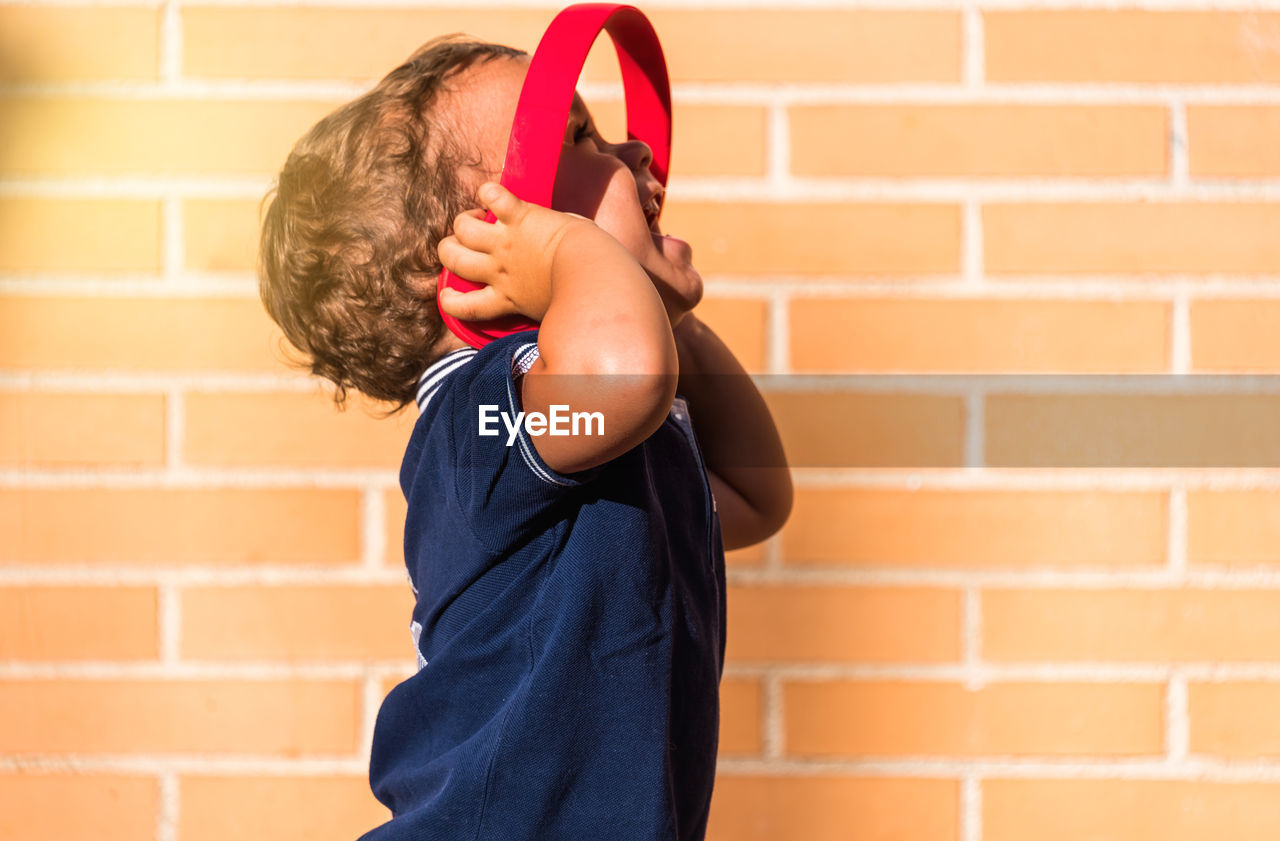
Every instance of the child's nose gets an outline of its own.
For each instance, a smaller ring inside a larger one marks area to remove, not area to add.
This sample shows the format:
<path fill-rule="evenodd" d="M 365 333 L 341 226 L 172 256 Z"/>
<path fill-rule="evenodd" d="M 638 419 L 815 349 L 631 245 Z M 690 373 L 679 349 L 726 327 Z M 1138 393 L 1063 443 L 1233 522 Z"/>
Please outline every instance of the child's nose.
<path fill-rule="evenodd" d="M 616 155 L 624 161 L 633 172 L 648 171 L 653 157 L 651 148 L 644 141 L 637 139 L 632 139 L 618 144 Z"/>

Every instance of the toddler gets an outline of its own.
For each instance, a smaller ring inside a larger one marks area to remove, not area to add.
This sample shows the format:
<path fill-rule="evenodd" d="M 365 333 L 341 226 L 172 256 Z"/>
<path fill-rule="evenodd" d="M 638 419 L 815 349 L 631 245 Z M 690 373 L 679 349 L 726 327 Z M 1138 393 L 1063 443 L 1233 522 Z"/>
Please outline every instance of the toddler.
<path fill-rule="evenodd" d="M 524 202 L 497 183 L 529 57 L 506 47 L 446 35 L 427 43 L 365 95 L 324 118 L 295 146 L 279 176 L 264 219 L 259 273 L 264 304 L 314 372 L 334 382 L 339 404 L 350 389 L 420 412 L 399 475 L 408 506 L 403 549 L 416 603 L 411 623 L 419 671 L 393 689 L 378 710 L 369 782 L 393 816 L 361 841 L 493 839 L 497 841 L 697 841 L 704 836 L 714 777 L 725 636 L 724 550 L 760 542 L 782 526 L 793 494 L 778 435 L 761 396 L 727 347 L 692 313 L 703 292 L 689 245 L 657 229 L 664 189 L 649 170 L 650 151 L 642 141 L 607 142 L 576 95 L 565 135 L 551 210 Z M 446 289 L 439 306 L 464 321 L 523 314 L 540 328 L 495 340 L 477 352 L 443 328 L 434 286 L 442 265 L 484 287 L 468 294 Z"/>

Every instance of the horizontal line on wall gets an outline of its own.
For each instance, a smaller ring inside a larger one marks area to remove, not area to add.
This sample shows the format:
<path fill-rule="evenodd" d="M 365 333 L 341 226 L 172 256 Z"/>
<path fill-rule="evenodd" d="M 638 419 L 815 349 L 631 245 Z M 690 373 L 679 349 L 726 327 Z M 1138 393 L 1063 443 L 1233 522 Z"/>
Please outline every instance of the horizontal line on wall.
<path fill-rule="evenodd" d="M 10 660 L 0 665 L 0 680 L 30 680 L 79 679 L 89 680 L 234 681 L 267 682 L 285 680 L 323 681 L 332 680 L 360 681 L 368 676 L 376 680 L 409 674 L 416 670 L 416 663 L 411 656 L 397 660 L 354 659 L 343 662 L 310 662 L 289 660 L 213 662 L 188 661 L 127 663 L 122 662 L 50 663 L 26 663 Z M 406 613 L 405 624 L 407 642 L 409 618 Z"/>
<path fill-rule="evenodd" d="M 677 116 L 681 105 L 731 105 L 776 106 L 881 104 L 1137 105 L 1169 107 L 1175 103 L 1190 105 L 1280 105 L 1280 84 L 1178 82 L 1003 82 L 986 80 L 974 86 L 959 78 L 954 82 L 847 83 L 817 82 L 677 82 L 670 87 Z M 123 81 L 113 80 L 0 83 L 0 97 L 125 99 L 139 101 L 332 101 L 336 104 L 354 99 L 372 89 L 380 79 L 236 79 L 180 77 L 161 81 Z M 622 101 L 621 81 L 584 81 L 577 88 L 588 104 Z M 389 60 L 386 71 L 394 68 Z"/>
<path fill-rule="evenodd" d="M 1014 664 L 798 664 L 794 662 L 729 662 L 724 670 L 724 678 L 775 678 L 795 682 L 904 680 L 925 683 L 964 683 L 978 677 L 982 683 L 1161 683 L 1176 675 L 1196 683 L 1280 682 L 1280 663 L 1229 664 L 1198 662 L 1179 663 L 1153 662 L 1022 663 Z M 63 679 L 104 680 L 218 681 L 333 680 L 380 680 L 413 675 L 416 666 L 411 658 L 400 661 L 355 660 L 331 663 L 286 661 L 230 662 L 179 661 L 158 663 L 98 662 L 79 663 L 9 661 L 0 666 L 0 680 L 50 680 Z"/>
<path fill-rule="evenodd" d="M 1099 683 L 1122 682 L 1149 683 L 1164 682 L 1176 676 L 1198 682 L 1234 682 L 1241 681 L 1280 682 L 1280 663 L 1219 663 L 1117 662 L 982 664 L 909 664 L 798 664 L 793 662 L 751 663 L 731 661 L 724 669 L 724 679 L 745 678 L 808 681 L 833 680 L 907 680 L 923 682 L 966 683 L 978 675 L 984 683 L 1040 682 L 1074 682 Z"/>
<path fill-rule="evenodd" d="M 258 300 L 257 284 L 252 278 L 223 278 L 186 276 L 181 278 L 166 278 L 154 275 L 103 277 L 51 274 L 46 276 L 30 275 L 17 277 L 0 275 L 0 294 L 14 294 L 34 297 L 50 295 L 74 296 L 197 299 L 201 298 Z"/>
<path fill-rule="evenodd" d="M 1168 274 L 1109 275 L 1007 275 L 981 276 L 971 284 L 959 272 L 949 275 L 862 276 L 765 274 L 759 275 L 703 275 L 706 293 L 769 300 L 778 297 L 867 297 L 903 299 L 1062 300 L 1168 300 L 1178 295 L 1191 295 L 1196 300 L 1225 299 L 1280 299 L 1280 275 L 1190 275 Z M 168 280 L 153 275 L 124 280 L 91 275 L 0 275 L 0 295 L 35 297 L 86 297 L 156 299 L 258 299 L 257 282 L 250 275 Z"/>
<path fill-rule="evenodd" d="M 261 756 L 178 753 L 170 754 L 154 754 L 44 755 L 40 754 L 0 755 L 0 772 L 48 773 L 156 775 L 170 773 L 199 775 L 254 776 L 318 776 L 339 775 L 368 776 L 368 754 L 361 755 L 341 756 L 336 757 L 320 755 L 287 759 Z"/>
<path fill-rule="evenodd" d="M 1180 591 L 1196 588 L 1215 591 L 1238 590 L 1280 590 L 1280 563 L 1269 568 L 1215 570 L 1198 567 L 1185 570 L 1173 570 L 1164 566 L 1135 569 L 1091 567 L 1078 570 L 1031 568 L 1025 570 L 919 567 L 909 569 L 831 564 L 821 568 L 790 562 L 777 569 L 758 570 L 730 568 L 727 573 L 728 583 L 739 586 L 804 586 L 819 587 L 842 586 L 965 587 L 1032 590 L 1038 589 Z"/>
<path fill-rule="evenodd" d="M 0 389 L 52 393 L 153 393 L 177 389 L 192 394 L 231 392 L 312 392 L 328 394 L 326 387 L 315 378 L 280 374 L 242 374 L 217 372 L 199 373 L 151 373 L 140 371 L 110 369 L 102 371 L 48 371 L 36 372 L 0 370 Z"/>
<path fill-rule="evenodd" d="M 1216 467 L 1196 468 L 999 468 L 975 467 L 917 468 L 801 468 L 791 469 L 796 486 L 802 489 L 871 487 L 896 489 L 1051 490 L 1103 491 L 1192 489 L 1199 490 L 1280 490 L 1280 469 Z M 398 468 L 382 470 L 227 468 L 186 468 L 170 471 L 103 470 L 0 469 L 0 488 L 198 489 L 279 488 L 389 489 L 398 487 Z"/>
<path fill-rule="evenodd" d="M 1280 202 L 1280 177 L 1261 177 L 1238 180 L 1197 180 L 1182 186 L 1166 176 L 1147 178 L 1036 177 L 872 178 L 791 176 L 777 181 L 767 176 L 755 177 L 672 176 L 668 192 L 682 201 L 733 202 L 746 200 L 779 205 L 832 202 L 858 202 L 979 203 L 984 203 L 1157 202 Z M 81 179 L 29 178 L 0 180 L 0 198 L 131 199 L 143 200 L 216 198 L 258 200 L 265 194 L 274 176 L 254 182 L 243 179 L 221 183 L 216 177 L 178 178 L 138 174 L 107 179 L 90 176 Z"/>
<path fill-rule="evenodd" d="M 224 567 L 213 563 L 203 564 L 127 566 L 98 563 L 93 564 L 49 563 L 26 567 L 14 563 L 0 568 L 0 586 L 154 586 L 161 587 L 318 586 L 409 586 L 408 574 L 402 562 L 390 562 L 384 567 L 363 566 L 354 557 L 348 565 L 298 566 L 265 565 Z"/>
<path fill-rule="evenodd" d="M 808 489 L 831 488 L 947 489 L 996 490 L 1066 490 L 1089 491 L 1147 490 L 1166 491 L 1176 488 L 1199 490 L 1261 490 L 1280 491 L 1280 469 L 1274 468 L 1008 468 L 979 467 L 919 468 L 795 468 L 792 472 L 796 487 Z"/>
<path fill-rule="evenodd" d="M 112 468 L 93 471 L 78 469 L 64 471 L 24 469 L 0 469 L 0 487 L 122 489 L 292 489 L 305 488 L 332 489 L 399 488 L 399 465 L 382 470 L 354 470 L 335 468 L 298 469 L 294 468 L 267 469 L 261 468 L 195 468 L 185 467 L 167 470 L 125 469 Z"/>
<path fill-rule="evenodd" d="M 1172 761 L 1161 758 L 1146 760 L 1082 760 L 1075 757 L 1051 762 L 1043 759 L 929 758 L 894 760 L 872 759 L 854 759 L 839 761 L 791 759 L 750 759 L 721 756 L 717 763 L 717 773 L 729 776 L 816 776 L 944 778 L 949 779 L 979 776 L 983 778 L 1173 780 L 1204 782 L 1280 782 L 1280 763 L 1241 759 L 1214 759 L 1195 757 Z"/>

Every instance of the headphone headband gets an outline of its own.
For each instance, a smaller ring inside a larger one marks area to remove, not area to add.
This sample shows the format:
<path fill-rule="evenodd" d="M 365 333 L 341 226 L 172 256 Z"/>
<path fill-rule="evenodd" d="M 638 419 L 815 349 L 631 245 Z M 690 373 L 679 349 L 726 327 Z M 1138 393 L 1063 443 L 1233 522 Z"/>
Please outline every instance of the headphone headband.
<path fill-rule="evenodd" d="M 502 184 L 523 200 L 550 208 L 565 131 L 577 83 L 588 52 L 602 30 L 607 32 L 614 44 L 620 66 L 625 95 L 628 139 L 642 139 L 652 150 L 651 172 L 664 187 L 667 181 L 671 141 L 671 105 L 669 81 L 661 45 L 648 19 L 634 6 L 612 3 L 579 3 L 563 9 L 548 26 L 534 54 L 522 88 L 508 144 L 501 180 Z M 487 322 L 464 322 L 440 311 L 445 324 L 455 335 L 477 348 L 501 336 L 537 328 L 537 324 L 522 317 L 510 317 Z M 467 292 L 483 286 L 456 276 L 445 268 L 440 275 L 437 294 L 447 287 Z M 495 221 L 492 212 L 485 221 Z"/>

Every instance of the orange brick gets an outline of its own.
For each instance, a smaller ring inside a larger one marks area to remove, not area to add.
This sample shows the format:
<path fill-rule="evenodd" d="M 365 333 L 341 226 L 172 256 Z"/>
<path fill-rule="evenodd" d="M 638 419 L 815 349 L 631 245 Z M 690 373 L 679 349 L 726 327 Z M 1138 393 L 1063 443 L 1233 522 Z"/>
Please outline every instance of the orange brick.
<path fill-rule="evenodd" d="M 352 754 L 357 747 L 357 685 L 351 681 L 258 680 L 228 681 L 166 680 L 62 680 L 10 680 L 0 685 L 0 750 L 10 753 L 117 753 L 190 752 L 297 756 L 310 753 Z"/>
<path fill-rule="evenodd" d="M 959 655 L 960 601 L 957 591 L 939 588 L 768 585 L 730 587 L 728 598 L 727 658 L 736 661 L 857 662 L 953 662 Z"/>
<path fill-rule="evenodd" d="M 826 775 L 780 776 L 731 776 L 722 774 L 717 778 L 709 823 L 708 841 L 844 841 L 852 837 L 901 841 L 951 841 L 959 836 L 960 791 L 958 781 L 941 779 L 842 777 Z"/>
<path fill-rule="evenodd" d="M 236 566 L 251 564 L 335 564 L 357 560 L 359 493 L 345 490 L 149 489 L 134 490 L 52 489 L 0 490 L 0 533 L 7 536 L 0 544 L 0 564 L 34 565 L 49 563 L 179 565 L 207 563 Z"/>
<path fill-rule="evenodd" d="M 1194 177 L 1236 177 L 1280 175 L 1280 145 L 1276 142 L 1280 134 L 1280 108 L 1260 106 L 1192 106 L 1187 108 L 1187 126 L 1190 174 Z"/>
<path fill-rule="evenodd" d="M 745 678 L 723 680 L 720 689 L 720 712 L 719 751 L 721 755 L 758 755 L 762 748 L 762 687 L 757 680 Z"/>
<path fill-rule="evenodd" d="M 1276 328 L 1280 323 L 1280 302 L 1266 299 L 1242 300 L 1193 300 L 1190 305 L 1191 353 L 1191 368 L 1196 371 L 1244 373 L 1249 372 L 1271 372 L 1280 370 L 1280 342 Z"/>
<path fill-rule="evenodd" d="M 62 841 L 101 841 L 106 837 L 143 839 L 154 837 L 159 803 L 159 785 L 152 777 L 74 773 L 41 773 L 21 771 L 0 774 L 0 788 L 4 793 L 5 808 L 0 811 L 0 837 L 8 839 L 58 839 Z M 104 828 L 109 828 L 110 836 L 104 836 Z"/>
<path fill-rule="evenodd" d="M 1280 81 L 1280 56 L 1271 46 L 1280 35 L 1280 15 L 1259 13 L 1143 11 L 1127 10 L 1074 10 L 983 13 L 987 79 L 994 81 L 1265 83 Z"/>
<path fill-rule="evenodd" d="M 345 410 L 339 411 L 326 391 L 318 389 L 308 393 L 193 393 L 186 397 L 187 412 L 183 456 L 189 463 L 227 467 L 263 465 L 301 467 L 381 468 L 398 470 L 418 413 L 412 404 L 393 418 L 379 419 L 373 412 L 390 408 L 390 404 L 377 404 L 361 399 L 352 400 Z"/>
<path fill-rule="evenodd" d="M 158 466 L 164 463 L 164 397 L 157 394 L 126 395 L 0 391 L 0 462 L 28 467 L 41 466 L 100 466 L 113 465 Z"/>
<path fill-rule="evenodd" d="M 1200 395 L 1072 394 L 1068 395 L 992 395 L 986 401 L 986 462 L 995 467 L 1263 467 L 1280 466 L 1280 430 L 1275 425 L 1280 399 L 1272 395 L 1204 394 Z"/>
<path fill-rule="evenodd" d="M 864 681 L 796 681 L 785 683 L 786 753 L 798 756 L 825 757 L 864 755 L 955 755 L 1116 756 L 1151 755 L 1162 753 L 1163 684 L 1033 683 L 996 683 L 972 692 L 960 684 L 944 682 Z"/>
<path fill-rule="evenodd" d="M 407 514 L 407 504 L 402 491 L 398 488 L 384 492 L 383 496 L 386 515 L 386 543 L 385 562 L 390 566 L 401 569 L 405 569 L 404 542 L 405 521 Z"/>
<path fill-rule="evenodd" d="M 761 565 L 765 559 L 765 548 L 767 544 L 763 542 L 746 547 L 725 552 L 726 564 L 731 568 L 744 568 Z"/>
<path fill-rule="evenodd" d="M 211 4 L 183 8 L 183 75 L 208 78 L 337 79 L 377 80 L 391 71 L 431 37 L 459 31 L 482 40 L 504 44 L 532 52 L 556 11 L 552 9 L 435 8 L 431 9 L 235 7 Z M 617 75 L 616 56 L 612 73 Z"/>
<path fill-rule="evenodd" d="M 185 776 L 180 779 L 178 837 L 185 841 L 219 841 L 230 838 L 269 838 L 275 841 L 312 841 L 318 838 L 343 837 L 353 838 L 390 818 L 388 810 L 374 798 L 366 775 L 345 776 Z"/>
<path fill-rule="evenodd" d="M 49 7 L 9 5 L 0 8 L 0 54 L 5 57 L 0 77 L 3 82 L 56 82 L 99 79 L 154 80 L 158 78 L 160 21 L 158 7 Z"/>
<path fill-rule="evenodd" d="M 260 205 L 258 200 L 221 199 L 190 199 L 182 203 L 185 266 L 199 271 L 218 272 L 255 272 L 261 231 L 259 220 Z"/>
<path fill-rule="evenodd" d="M 694 263 L 705 276 L 713 273 L 756 274 L 933 274 L 959 271 L 960 263 L 961 219 L 958 207 L 942 204 L 774 204 L 755 202 L 683 202 L 672 196 L 663 213 L 663 230 L 694 245 Z"/>
<path fill-rule="evenodd" d="M 955 13 L 798 10 L 727 10 L 705 11 L 656 9 L 648 13 L 662 41 L 673 82 L 702 81 L 954 81 L 960 76 L 960 17 Z M 379 79 L 432 36 L 454 31 L 532 52 L 556 9 L 467 9 L 462 7 L 415 10 L 385 9 L 250 9 L 207 6 L 184 10 L 184 74 L 204 77 L 335 78 Z M 617 59 L 602 33 L 587 63 L 587 79 L 617 79 Z M 807 61 L 793 61 L 798 51 L 803 51 Z"/>
<path fill-rule="evenodd" d="M 160 203 L 152 200 L 104 199 L 0 198 L 0 272 L 21 273 L 48 272 L 123 272 L 156 274 L 161 270 L 160 222 Z M 7 161 L 0 161 L 0 171 L 8 168 Z"/>
<path fill-rule="evenodd" d="M 1123 301 L 860 299 L 799 298 L 790 302 L 791 366 L 797 371 L 1062 372 L 1124 372 L 1168 370 L 1169 306 L 1163 302 Z"/>
<path fill-rule="evenodd" d="M 302 586 L 192 587 L 182 593 L 182 656 L 187 659 L 384 660 L 414 660 L 412 638 L 408 629 L 414 601 L 409 585 L 387 586 Z"/>
<path fill-rule="evenodd" d="M 892 177 L 987 176 L 1157 176 L 1167 173 L 1167 109 L 1146 106 L 974 105 L 823 105 L 793 107 L 790 111 L 792 172 L 807 176 Z"/>
<path fill-rule="evenodd" d="M 261 304 L 255 299 L 216 298 L 204 299 L 145 299 L 0 296 L 0 368 L 56 369 L 61 368 L 93 369 L 124 368 L 150 371 L 227 370 L 284 373 L 293 369 L 284 366 L 280 332 L 269 320 Z"/>
<path fill-rule="evenodd" d="M 1028 273 L 1116 273 L 1135 274 L 1168 273 L 1260 273 L 1280 271 L 1280 242 L 1273 234 L 1280 222 L 1280 204 L 1238 202 L 1152 203 L 993 204 L 983 207 L 985 270 L 993 274 Z"/>
<path fill-rule="evenodd" d="M 215 174 L 245 176 L 277 173 L 297 140 L 340 102 L 159 98 L 125 98 L 14 94 L 0 97 L 0 112 L 5 115 L 7 140 L 0 175 L 76 177 L 85 175 L 118 176 L 145 173 L 149 176 L 187 174 L 205 176 Z"/>
<path fill-rule="evenodd" d="M 157 597 L 155 588 L 122 586 L 97 587 L 27 585 L 0 588 L 0 660 L 127 660 L 154 659 L 158 653 Z"/>
<path fill-rule="evenodd" d="M 1022 780 L 991 780 L 982 782 L 982 824 L 984 841 L 1017 841 L 1033 837 L 1038 841 L 1079 841 L 1083 839 L 1160 839 L 1164 841 L 1201 841 L 1212 837 L 1236 841 L 1269 841 L 1275 837 L 1275 827 L 1280 824 L 1280 787 L 1272 783 L 1220 783 L 1200 781 L 1097 779 Z"/>
<path fill-rule="evenodd" d="M 764 394 L 782 439 L 788 464 L 792 467 L 853 467 L 958 466 L 964 464 L 964 406 L 962 397 L 907 394 L 769 391 Z"/>
<path fill-rule="evenodd" d="M 1280 719 L 1276 712 L 1280 707 L 1280 682 L 1232 682 L 1227 683 L 1191 683 L 1188 687 L 1188 708 L 1190 721 L 1189 748 L 1192 753 L 1251 758 L 1280 756 Z"/>
<path fill-rule="evenodd" d="M 784 8 L 719 8 L 700 10 L 655 9 L 648 13 L 661 40 L 673 82 L 838 82 L 959 81 L 961 72 L 961 19 L 958 13 L 943 11 L 838 10 Z"/>
<path fill-rule="evenodd" d="M 761 373 L 766 369 L 768 304 L 760 300 L 725 298 L 707 295 L 695 311 L 698 318 L 708 325 L 733 353 L 745 370 L 751 373 Z"/>
<path fill-rule="evenodd" d="M 991 590 L 982 595 L 983 656 L 996 661 L 1085 660 L 1174 662 L 1203 661 L 1243 662 L 1275 660 L 1280 651 L 1280 592 L 1265 590 L 1212 590 L 1189 588 L 1174 590 L 1119 589 L 1111 590 Z"/>
<path fill-rule="evenodd" d="M 1272 491 L 1223 491 L 1189 490 L 1187 494 L 1187 556 L 1191 564 L 1214 564 L 1248 566 L 1280 563 L 1280 493 Z"/>
<path fill-rule="evenodd" d="M 783 557 L 788 565 L 834 565 L 939 568 L 1129 568 L 1160 565 L 1165 559 L 1166 499 L 1163 493 L 996 490 L 891 490 L 830 488 L 798 491 L 793 512 L 782 534 Z"/>

